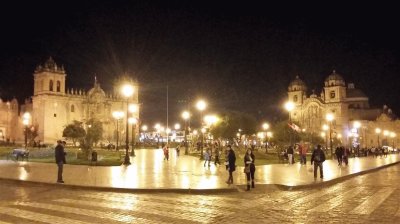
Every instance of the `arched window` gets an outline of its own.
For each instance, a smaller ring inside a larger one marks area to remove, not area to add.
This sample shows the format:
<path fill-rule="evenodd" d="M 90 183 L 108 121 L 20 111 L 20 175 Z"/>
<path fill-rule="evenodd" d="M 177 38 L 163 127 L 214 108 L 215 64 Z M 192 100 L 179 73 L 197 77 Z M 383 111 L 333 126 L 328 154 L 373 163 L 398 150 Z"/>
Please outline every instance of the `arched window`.
<path fill-rule="evenodd" d="M 61 84 L 60 81 L 57 81 L 57 87 L 56 85 L 57 92 L 61 92 L 60 91 Z"/>
<path fill-rule="evenodd" d="M 73 112 L 75 111 L 75 109 L 74 105 L 71 105 L 70 111 Z"/>
<path fill-rule="evenodd" d="M 293 98 L 293 102 L 297 102 L 298 98 L 296 94 Z"/>
<path fill-rule="evenodd" d="M 50 80 L 49 85 L 49 91 L 53 91 L 53 80 Z"/>

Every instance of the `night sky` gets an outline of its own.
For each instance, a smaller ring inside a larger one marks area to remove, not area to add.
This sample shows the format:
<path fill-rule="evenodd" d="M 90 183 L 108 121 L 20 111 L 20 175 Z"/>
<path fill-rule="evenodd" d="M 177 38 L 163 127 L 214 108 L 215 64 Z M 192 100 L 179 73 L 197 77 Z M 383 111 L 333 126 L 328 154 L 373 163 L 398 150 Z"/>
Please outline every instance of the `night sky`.
<path fill-rule="evenodd" d="M 166 122 L 166 94 L 168 85 L 170 123 L 175 122 L 183 109 L 189 106 L 194 111 L 193 102 L 201 96 L 210 103 L 208 111 L 237 110 L 253 114 L 257 119 L 273 121 L 283 116 L 281 106 L 286 94 L 288 84 L 297 74 L 306 82 L 310 93 L 314 89 L 319 94 L 323 85 L 323 80 L 334 70 L 343 76 L 346 82 L 353 82 L 368 95 L 372 106 L 381 107 L 385 104 L 392 108 L 396 114 L 400 111 L 399 92 L 400 51 L 399 14 L 394 6 L 388 5 L 383 6 L 362 4 L 354 5 L 329 2 L 319 5 L 295 5 L 287 3 L 280 5 L 265 5 L 244 1 L 237 3 L 219 1 L 215 3 L 184 1 L 166 1 L 162 3 L 151 3 L 147 1 L 111 1 L 107 3 L 99 1 L 83 1 L 76 4 L 72 1 L 43 3 L 37 1 L 21 2 L 15 1 L 0 8 L 0 22 L 2 29 L 0 43 L 0 97 L 4 99 L 17 97 L 20 101 L 33 94 L 33 72 L 36 66 L 43 63 L 52 55 L 58 65 L 64 65 L 67 72 L 67 87 L 89 89 L 93 84 L 95 74 L 105 90 L 111 91 L 114 79 L 123 74 L 128 74 L 140 83 L 140 101 L 142 105 L 142 117 L 146 123 Z"/>

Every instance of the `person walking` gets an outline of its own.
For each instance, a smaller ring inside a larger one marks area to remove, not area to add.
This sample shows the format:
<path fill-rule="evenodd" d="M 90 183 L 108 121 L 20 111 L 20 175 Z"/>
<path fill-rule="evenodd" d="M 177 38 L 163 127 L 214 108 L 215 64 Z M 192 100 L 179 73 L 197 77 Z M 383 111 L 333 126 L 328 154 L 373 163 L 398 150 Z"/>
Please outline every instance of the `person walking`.
<path fill-rule="evenodd" d="M 289 164 L 293 164 L 294 160 L 293 156 L 294 152 L 293 148 L 294 147 L 290 146 L 289 147 L 287 150 L 288 160 Z"/>
<path fill-rule="evenodd" d="M 219 161 L 220 153 L 221 153 L 219 148 L 220 147 L 216 146 L 215 153 L 215 162 L 214 160 L 215 167 L 218 163 L 220 166 L 220 159 Z"/>
<path fill-rule="evenodd" d="M 231 146 L 232 145 L 228 145 L 228 163 L 227 167 L 229 172 L 229 177 L 226 183 L 229 184 L 233 184 L 233 178 L 232 173 L 236 170 L 236 166 L 235 161 L 236 163 L 236 157 L 234 152 Z"/>
<path fill-rule="evenodd" d="M 320 178 L 323 179 L 323 163 L 325 160 L 325 155 L 321 148 L 321 145 L 317 145 L 317 148 L 313 150 L 311 158 L 311 166 L 314 162 L 314 179 L 318 178 L 317 177 L 317 170 L 319 166 L 320 172 Z"/>
<path fill-rule="evenodd" d="M 244 171 L 246 175 L 247 183 L 247 191 L 251 190 L 250 189 L 250 180 L 251 182 L 251 187 L 254 188 L 255 188 L 254 181 L 254 176 L 256 168 L 255 167 L 255 157 L 251 149 L 248 149 L 244 157 L 244 164 L 245 166 Z"/>
<path fill-rule="evenodd" d="M 56 163 L 58 167 L 58 170 L 57 183 L 64 183 L 62 173 L 63 175 L 63 165 L 66 164 L 66 157 L 65 159 L 66 154 L 64 150 L 64 148 L 65 144 L 60 140 L 57 141 L 57 145 L 55 148 L 55 157 Z"/>
<path fill-rule="evenodd" d="M 178 144 L 176 148 L 176 154 L 178 158 L 180 154 L 180 144 Z"/>
<path fill-rule="evenodd" d="M 346 147 L 345 149 L 342 145 L 341 149 L 342 147 L 343 155 L 343 160 L 346 166 L 348 165 L 348 158 L 350 153 L 349 148 Z"/>
<path fill-rule="evenodd" d="M 168 162 L 169 158 L 169 150 L 168 145 L 166 145 L 163 147 L 164 159 L 165 160 L 167 160 Z"/>
<path fill-rule="evenodd" d="M 204 166 L 205 168 L 207 161 L 208 163 L 208 167 L 210 167 L 211 158 L 211 154 L 210 149 L 207 149 L 204 155 L 204 161 L 205 159 Z"/>
<path fill-rule="evenodd" d="M 342 147 L 337 147 L 335 151 L 336 157 L 337 157 L 338 165 L 339 166 L 341 166 L 343 161 L 342 156 L 343 158 L 343 154 Z"/>

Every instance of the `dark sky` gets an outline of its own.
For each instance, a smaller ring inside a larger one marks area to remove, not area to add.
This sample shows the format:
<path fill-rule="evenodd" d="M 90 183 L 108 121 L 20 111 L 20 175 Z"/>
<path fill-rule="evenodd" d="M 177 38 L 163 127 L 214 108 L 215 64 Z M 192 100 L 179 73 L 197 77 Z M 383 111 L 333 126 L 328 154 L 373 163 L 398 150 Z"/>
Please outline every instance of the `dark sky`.
<path fill-rule="evenodd" d="M 334 69 L 345 78 L 346 82 L 353 82 L 369 96 L 372 106 L 380 107 L 385 103 L 396 112 L 400 111 L 399 93 L 400 49 L 400 36 L 398 29 L 399 13 L 395 11 L 396 7 L 390 5 L 342 4 L 331 2 L 310 5 L 286 3 L 279 5 L 265 5 L 244 1 L 237 3 L 218 1 L 197 3 L 190 1 L 166 1 L 162 3 L 151 3 L 147 1 L 83 1 L 76 4 L 72 1 L 43 3 L 32 1 L 28 3 L 15 1 L 0 8 L 0 22 L 2 29 L 0 43 L 0 95 L 4 100 L 15 96 L 20 100 L 32 95 L 34 68 L 51 56 L 67 69 L 67 87 L 90 89 L 96 74 L 104 90 L 111 90 L 114 79 L 125 73 L 140 81 L 140 100 L 143 106 L 142 117 L 147 122 L 165 121 L 167 84 L 169 89 L 170 123 L 174 122 L 189 101 L 193 110 L 193 100 L 203 96 L 210 104 L 210 111 L 232 109 L 251 113 L 259 119 L 272 120 L 278 116 L 289 82 L 298 74 L 307 83 L 309 90 L 315 89 L 320 93 L 324 79 Z"/>

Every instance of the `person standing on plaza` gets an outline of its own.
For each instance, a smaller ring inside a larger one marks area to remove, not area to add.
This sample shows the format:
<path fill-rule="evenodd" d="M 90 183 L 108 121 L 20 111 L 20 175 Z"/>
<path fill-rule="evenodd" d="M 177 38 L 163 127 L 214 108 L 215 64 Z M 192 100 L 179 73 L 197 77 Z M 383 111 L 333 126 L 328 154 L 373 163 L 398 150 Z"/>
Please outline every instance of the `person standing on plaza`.
<path fill-rule="evenodd" d="M 247 183 L 247 191 L 251 190 L 250 189 L 250 180 L 251 182 L 251 187 L 254 188 L 255 188 L 254 181 L 254 176 L 256 168 L 255 167 L 255 157 L 251 149 L 248 149 L 244 157 L 244 164 L 245 166 L 244 171 L 246 175 Z"/>
<path fill-rule="evenodd" d="M 290 145 L 288 149 L 287 150 L 288 160 L 289 164 L 293 164 L 294 159 L 293 157 L 294 151 L 292 146 Z"/>
<path fill-rule="evenodd" d="M 58 167 L 58 170 L 57 183 L 64 183 L 62 173 L 63 175 L 63 165 L 66 164 L 66 157 L 65 159 L 66 154 L 64 150 L 64 146 L 65 146 L 61 140 L 59 140 L 57 141 L 57 145 L 55 148 L 55 157 L 56 163 Z"/>
<path fill-rule="evenodd" d="M 228 165 L 229 177 L 227 182 L 225 183 L 229 184 L 233 184 L 233 178 L 232 173 L 236 170 L 236 166 L 235 161 L 236 163 L 236 157 L 234 152 L 231 146 L 232 145 L 228 145 Z"/>
<path fill-rule="evenodd" d="M 320 177 L 322 180 L 323 176 L 323 163 L 325 160 L 325 155 L 322 149 L 321 150 L 321 145 L 317 145 L 317 148 L 313 150 L 311 158 L 311 166 L 314 162 L 314 179 L 318 178 L 317 177 L 317 170 L 319 166 L 320 172 Z"/>
<path fill-rule="evenodd" d="M 307 151 L 307 147 L 301 144 L 299 144 L 298 147 L 300 158 L 300 163 L 306 165 L 306 159 Z"/>

